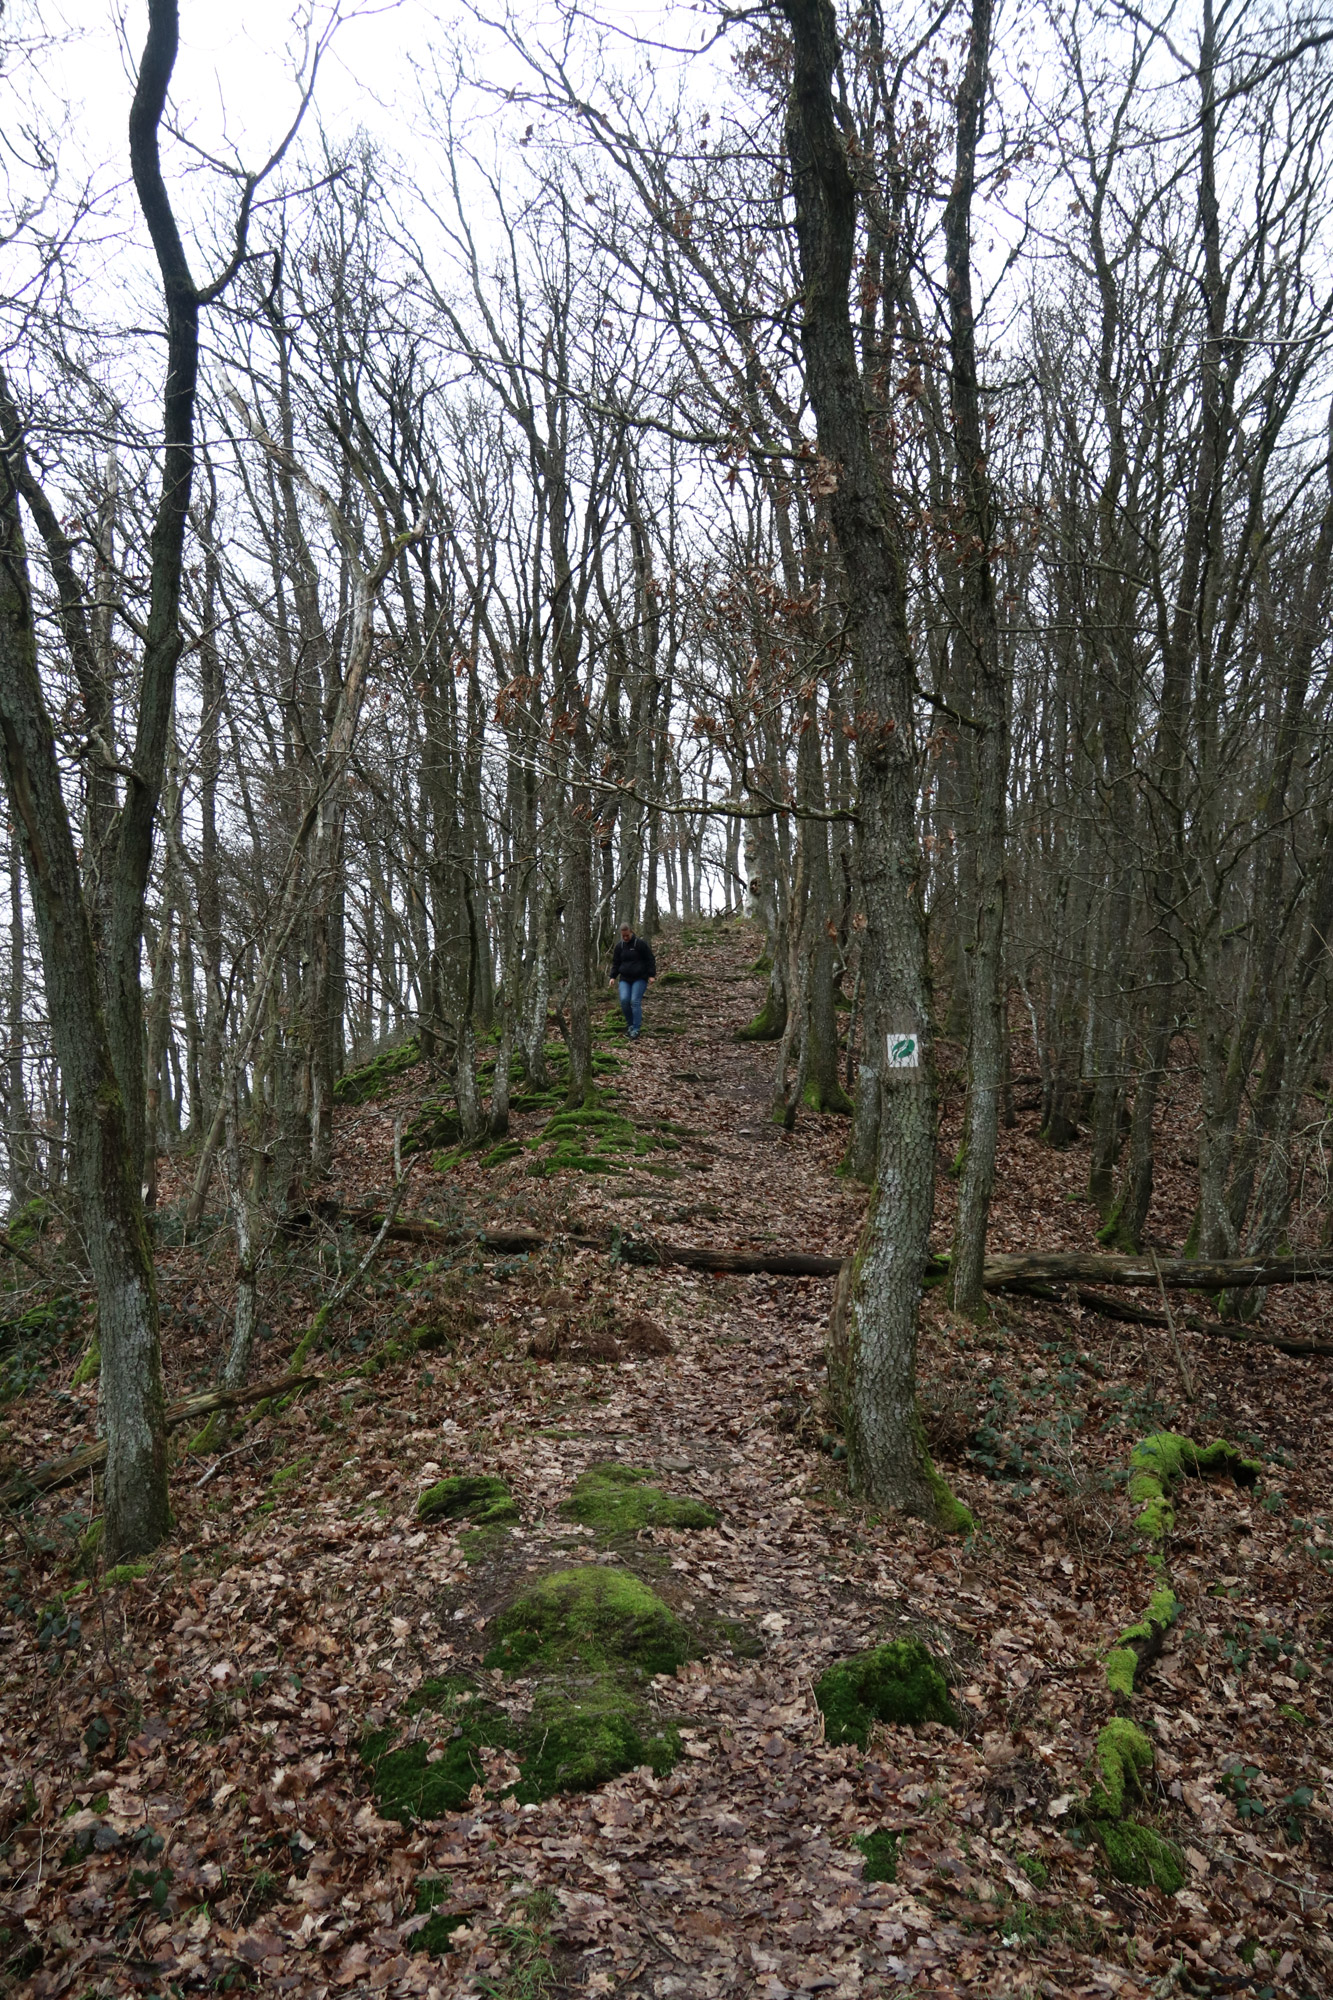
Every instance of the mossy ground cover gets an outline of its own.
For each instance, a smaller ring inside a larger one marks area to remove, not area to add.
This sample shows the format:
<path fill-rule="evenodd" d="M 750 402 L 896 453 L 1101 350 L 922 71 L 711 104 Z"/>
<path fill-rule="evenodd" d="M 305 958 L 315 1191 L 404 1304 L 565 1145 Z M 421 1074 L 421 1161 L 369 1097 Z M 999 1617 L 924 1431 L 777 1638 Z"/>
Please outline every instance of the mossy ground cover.
<path fill-rule="evenodd" d="M 622 1671 L 642 1681 L 656 1674 L 672 1674 L 690 1653 L 688 1633 L 661 1598 L 630 1572 L 597 1564 L 557 1571 L 535 1582 L 493 1621 L 493 1641 L 483 1665 L 512 1673 L 571 1670 L 587 1673 Z"/>
<path fill-rule="evenodd" d="M 679 1529 L 703 1529 L 716 1525 L 718 1515 L 695 1499 L 669 1494 L 653 1484 L 651 1471 L 613 1462 L 592 1466 L 579 1477 L 569 1498 L 560 1508 L 562 1515 L 606 1535 L 629 1535 L 649 1526 Z"/>
<path fill-rule="evenodd" d="M 1183 1854 L 1175 1843 L 1151 1829 L 1130 1821 L 1097 1823 L 1096 1833 L 1112 1873 L 1119 1881 L 1136 1888 L 1157 1888 L 1170 1895 L 1183 1887 L 1187 1878 Z"/>
<path fill-rule="evenodd" d="M 674 1728 L 660 1726 L 648 1710 L 643 1691 L 651 1676 L 673 1674 L 690 1653 L 689 1636 L 665 1603 L 642 1581 L 624 1570 L 589 1565 L 553 1573 L 531 1585 L 494 1622 L 495 1639 L 484 1666 L 538 1681 L 518 1797 L 535 1799 L 556 1790 L 593 1790 L 619 1773 L 645 1764 L 661 1775 L 680 1758 L 680 1741 Z"/>
<path fill-rule="evenodd" d="M 20 1304 L 26 1294 L 0 1294 L 0 1404 L 9 1403 L 35 1388 L 59 1359 L 63 1370 L 68 1343 L 83 1337 L 81 1300 L 70 1294 L 61 1294 L 37 1304 Z M 92 1380 L 92 1370 L 82 1376 L 83 1381 Z"/>
<path fill-rule="evenodd" d="M 559 1110 L 528 1145 L 536 1153 L 527 1170 L 534 1176 L 548 1176 L 564 1171 L 611 1175 L 626 1175 L 638 1165 L 642 1170 L 659 1174 L 670 1170 L 660 1165 L 649 1164 L 657 1153 L 679 1150 L 679 1136 L 665 1121 L 652 1129 L 642 1129 L 624 1113 L 610 1105 L 605 1093 L 599 1093 L 596 1101 L 582 1107 Z"/>
<path fill-rule="evenodd" d="M 527 1142 L 513 1135 L 495 1141 L 488 1131 L 475 1143 L 465 1143 L 452 1101 L 442 1096 L 425 1104 L 418 1120 L 406 1130 L 402 1144 L 404 1153 L 439 1146 L 432 1159 L 432 1170 L 443 1175 L 471 1161 L 487 1172 L 523 1156 L 526 1150 L 542 1142 L 542 1136 Z M 546 1047 L 545 1060 L 549 1082 L 539 1089 L 528 1082 L 520 1056 L 511 1057 L 509 1111 L 514 1118 L 544 1110 L 556 1117 L 567 1114 L 569 1055 L 562 1043 Z M 592 1057 L 593 1076 L 607 1078 L 622 1067 L 622 1058 L 604 1049 L 594 1049 Z M 478 1088 L 484 1100 L 493 1093 L 497 1057 L 492 1056 L 477 1064 Z"/>
<path fill-rule="evenodd" d="M 918 1639 L 902 1638 L 839 1662 L 825 1672 L 815 1686 L 815 1696 L 823 1716 L 827 1741 L 834 1744 L 853 1743 L 865 1750 L 874 1722 L 914 1725 L 931 1720 L 957 1727 L 958 1718 L 943 1674 L 925 1645 Z"/>
<path fill-rule="evenodd" d="M 651 1676 L 671 1673 L 689 1654 L 689 1637 L 669 1609 L 646 1585 L 624 1571 L 590 1566 L 553 1573 L 528 1586 L 494 1622 L 495 1638 L 482 1666 L 534 1686 L 529 1713 L 520 1721 L 459 1676 L 429 1680 L 405 1706 L 400 1720 L 365 1736 L 361 1749 L 381 1816 L 409 1822 L 463 1809 L 474 1785 L 486 1783 L 485 1751 L 506 1751 L 519 1764 L 519 1778 L 506 1786 L 525 1805 L 564 1791 L 592 1790 L 624 1771 L 646 1766 L 663 1775 L 677 1763 L 682 1747 L 674 1727 L 657 1722 L 644 1697 Z"/>
<path fill-rule="evenodd" d="M 900 1837 L 897 1833 L 881 1828 L 862 1836 L 857 1836 L 853 1843 L 864 1858 L 863 1878 L 867 1883 L 896 1882 Z"/>
<path fill-rule="evenodd" d="M 361 1743 L 361 1757 L 368 1769 L 380 1816 L 409 1824 L 416 1819 L 430 1819 L 463 1809 L 474 1786 L 485 1781 L 486 1771 L 480 1752 L 484 1749 L 512 1749 L 516 1738 L 513 1726 L 505 1710 L 476 1694 L 470 1683 L 456 1676 L 428 1679 L 406 1705 L 400 1722 L 366 1734 Z"/>
<path fill-rule="evenodd" d="M 416 1508 L 417 1518 L 424 1521 L 465 1519 L 476 1526 L 498 1526 L 519 1521 L 519 1510 L 504 1482 L 491 1475 L 463 1474 L 449 1476 L 432 1485 L 419 1496 Z"/>
<path fill-rule="evenodd" d="M 348 1106 L 358 1105 L 385 1094 L 405 1074 L 422 1061 L 419 1039 L 413 1036 L 395 1048 L 384 1050 L 366 1063 L 344 1073 L 334 1086 L 334 1099 L 337 1104 Z"/>
<path fill-rule="evenodd" d="M 466 1913 L 443 1911 L 439 1906 L 450 1899 L 451 1883 L 447 1877 L 432 1876 L 422 1878 L 417 1884 L 414 1901 L 414 1915 L 428 1915 L 428 1922 L 412 1934 L 410 1949 L 415 1953 L 442 1955 L 449 1951 L 451 1936 L 467 1922 Z"/>
<path fill-rule="evenodd" d="M 1133 1806 L 1145 1800 L 1155 1758 L 1153 1744 L 1144 1731 L 1125 1717 L 1115 1717 L 1099 1731 L 1094 1757 L 1094 1780 L 1083 1813 L 1088 1829 L 1101 1847 L 1112 1875 L 1130 1887 L 1160 1889 L 1172 1895 L 1186 1880 L 1184 1854 L 1172 1840 L 1130 1818 Z"/>
<path fill-rule="evenodd" d="M 682 1749 L 675 1727 L 656 1727 L 632 1692 L 611 1672 L 552 1683 L 539 1691 L 533 1709 L 528 1752 L 516 1794 L 522 1804 L 560 1791 L 593 1791 L 625 1771 L 648 1766 L 660 1777 L 674 1768 Z"/>

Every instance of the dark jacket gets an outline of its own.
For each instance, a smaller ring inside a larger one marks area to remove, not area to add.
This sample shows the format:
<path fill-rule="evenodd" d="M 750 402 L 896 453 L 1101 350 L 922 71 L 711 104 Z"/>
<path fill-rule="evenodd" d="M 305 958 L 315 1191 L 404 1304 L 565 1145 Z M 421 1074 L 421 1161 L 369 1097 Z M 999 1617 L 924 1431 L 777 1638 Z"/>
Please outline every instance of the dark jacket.
<path fill-rule="evenodd" d="M 617 980 L 633 981 L 641 979 L 645 980 L 656 977 L 655 957 L 647 941 L 635 935 L 628 940 L 617 940 L 612 959 L 612 977 Z"/>

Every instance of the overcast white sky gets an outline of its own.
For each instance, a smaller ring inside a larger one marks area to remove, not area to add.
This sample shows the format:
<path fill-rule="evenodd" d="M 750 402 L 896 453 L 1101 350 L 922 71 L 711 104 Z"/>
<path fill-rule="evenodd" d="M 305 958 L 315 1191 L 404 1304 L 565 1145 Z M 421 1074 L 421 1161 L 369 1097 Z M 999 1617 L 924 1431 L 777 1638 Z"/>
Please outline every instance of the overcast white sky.
<path fill-rule="evenodd" d="M 68 270 L 102 322 L 156 320 L 142 279 L 154 283 L 143 226 L 129 187 L 127 119 L 147 21 L 146 0 L 10 0 L 1 16 L 0 202 L 13 215 L 40 182 L 31 133 L 39 134 L 59 160 L 58 195 L 42 216 L 48 230 L 64 225 L 84 188 L 95 192 L 94 217 L 79 225 Z M 491 85 L 523 85 L 527 72 L 512 48 L 456 0 L 340 0 L 337 30 L 321 65 L 308 136 L 319 122 L 336 142 L 361 128 L 428 191 L 443 165 L 438 116 L 429 106 L 432 73 L 448 76 L 456 61 Z M 298 74 L 306 35 L 326 32 L 334 11 L 329 0 L 181 0 L 180 47 L 171 93 L 172 115 L 200 153 L 249 168 L 262 164 L 288 127 L 299 99 Z M 715 32 L 718 11 L 710 0 L 597 0 L 594 15 L 617 69 L 639 68 L 652 42 L 651 64 L 662 91 L 674 100 L 683 68 L 700 91 L 725 89 L 726 49 L 689 59 Z M 235 199 L 223 179 L 166 139 L 163 163 L 197 279 L 205 283 L 212 259 L 191 228 L 207 243 L 212 233 L 204 217 L 231 218 Z M 503 151 L 520 137 L 533 114 L 479 97 L 454 107 L 475 146 Z M 523 40 L 560 42 L 555 0 L 522 0 Z M 22 284 L 22 242 L 8 249 L 8 273 L 0 292 L 12 299 Z M 595 64 L 590 34 L 579 68 L 582 79 Z"/>
<path fill-rule="evenodd" d="M 181 48 L 171 95 L 180 122 L 199 145 L 222 154 L 237 149 L 251 165 L 284 129 L 295 103 L 294 69 L 307 20 L 317 33 L 328 26 L 332 11 L 325 0 L 310 8 L 261 0 L 181 0 Z M 344 0 L 336 33 L 321 68 L 316 100 L 319 118 L 335 134 L 364 126 L 390 148 L 409 148 L 422 119 L 416 69 L 463 47 L 473 51 L 488 82 L 522 81 L 522 66 L 498 36 L 449 0 Z M 68 106 L 67 148 L 90 168 L 123 173 L 127 167 L 126 126 L 136 60 L 145 34 L 147 11 L 143 1 L 65 0 L 56 8 L 20 0 L 7 25 L 10 33 L 36 33 L 38 15 L 49 39 L 35 68 L 51 115 Z M 622 61 L 632 64 L 638 39 L 652 38 L 654 67 L 674 72 L 685 59 L 662 44 L 695 48 L 712 34 L 715 9 L 687 0 L 678 5 L 600 0 L 595 13 Z M 535 0 L 520 9 L 531 38 L 559 37 L 554 6 Z"/>

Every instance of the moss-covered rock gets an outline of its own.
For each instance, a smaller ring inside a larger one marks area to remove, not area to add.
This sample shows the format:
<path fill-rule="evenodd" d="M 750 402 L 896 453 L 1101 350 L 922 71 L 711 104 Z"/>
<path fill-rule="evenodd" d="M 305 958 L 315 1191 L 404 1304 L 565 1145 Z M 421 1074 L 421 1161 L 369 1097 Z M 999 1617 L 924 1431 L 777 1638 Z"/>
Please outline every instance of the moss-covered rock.
<path fill-rule="evenodd" d="M 717 1515 L 697 1500 L 668 1494 L 651 1483 L 651 1471 L 612 1462 L 591 1466 L 577 1480 L 572 1493 L 560 1510 L 561 1514 L 605 1534 L 632 1534 L 645 1527 L 660 1526 L 681 1529 L 701 1529 L 716 1525 Z"/>
<path fill-rule="evenodd" d="M 416 1116 L 408 1124 L 401 1135 L 400 1154 L 405 1158 L 415 1154 L 456 1145 L 462 1137 L 461 1119 L 449 1099 L 437 1096 L 425 1100 Z"/>
<path fill-rule="evenodd" d="M 1090 1795 L 1089 1804 L 1093 1814 L 1100 1818 L 1122 1818 L 1131 1800 L 1141 1795 L 1144 1781 L 1153 1768 L 1154 1753 L 1151 1741 L 1137 1725 L 1123 1717 L 1115 1717 L 1100 1730 L 1094 1754 L 1097 1776 Z"/>
<path fill-rule="evenodd" d="M 523 1804 L 557 1793 L 594 1790 L 621 1773 L 646 1765 L 662 1776 L 679 1760 L 681 1745 L 675 1728 L 655 1729 L 642 1704 L 614 1673 L 606 1673 L 570 1682 L 558 1681 L 539 1689 L 526 1739 L 527 1750 L 517 1795 Z"/>
<path fill-rule="evenodd" d="M 495 1640 L 483 1664 L 512 1673 L 575 1671 L 590 1674 L 616 1671 L 640 1677 L 673 1673 L 689 1654 L 688 1635 L 665 1603 L 639 1579 L 624 1571 L 595 1564 L 550 1573 L 525 1591 L 494 1622 Z"/>
<path fill-rule="evenodd" d="M 1172 1895 L 1185 1884 L 1186 1875 L 1183 1852 L 1175 1843 L 1149 1829 L 1132 1822 L 1105 1821 L 1096 1823 L 1094 1830 L 1113 1875 L 1122 1882 L 1138 1888 L 1154 1887 Z"/>
<path fill-rule="evenodd" d="M 624 1771 L 646 1765 L 661 1775 L 672 1768 L 682 1752 L 678 1732 L 653 1718 L 642 1696 L 648 1674 L 672 1671 L 686 1653 L 685 1635 L 662 1600 L 631 1576 L 598 1567 L 557 1573 L 526 1591 L 497 1621 L 498 1640 L 484 1664 L 537 1679 L 531 1714 L 520 1724 L 457 1677 L 427 1682 L 404 1708 L 403 1719 L 364 1737 L 361 1747 L 380 1814 L 407 1824 L 464 1808 L 475 1785 L 485 1782 L 484 1750 L 503 1750 L 519 1762 L 519 1776 L 512 1788 L 522 1803 L 537 1802 L 553 1793 L 592 1790 Z"/>
<path fill-rule="evenodd" d="M 826 1739 L 833 1744 L 855 1743 L 866 1749 L 874 1721 L 913 1725 L 930 1720 L 956 1726 L 958 1719 L 943 1675 L 926 1646 L 916 1638 L 903 1638 L 839 1662 L 826 1671 L 813 1690 L 824 1719 Z"/>
<path fill-rule="evenodd" d="M 1229 1473 L 1238 1485 L 1253 1485 L 1261 1472 L 1260 1464 L 1223 1439 L 1202 1447 L 1180 1434 L 1158 1433 L 1145 1438 L 1133 1451 L 1130 1462 L 1129 1497 L 1138 1509 L 1135 1526 L 1153 1542 L 1161 1544 L 1174 1525 L 1173 1493 L 1182 1476 Z"/>
<path fill-rule="evenodd" d="M 402 1745 L 398 1726 L 368 1734 L 361 1743 L 361 1756 L 369 1771 L 379 1815 L 406 1824 L 460 1810 L 467 1804 L 473 1786 L 484 1780 L 485 1769 L 478 1753 L 483 1748 L 512 1749 L 515 1737 L 508 1717 L 497 1706 L 477 1698 L 463 1680 L 451 1677 L 426 1682 L 405 1708 L 405 1715 L 418 1719 L 413 1739 Z"/>
<path fill-rule="evenodd" d="M 519 1521 L 519 1511 L 505 1483 L 497 1477 L 485 1475 L 453 1475 L 436 1483 L 420 1495 L 416 1509 L 417 1518 L 423 1520 L 466 1519 L 479 1526 L 497 1526 Z"/>

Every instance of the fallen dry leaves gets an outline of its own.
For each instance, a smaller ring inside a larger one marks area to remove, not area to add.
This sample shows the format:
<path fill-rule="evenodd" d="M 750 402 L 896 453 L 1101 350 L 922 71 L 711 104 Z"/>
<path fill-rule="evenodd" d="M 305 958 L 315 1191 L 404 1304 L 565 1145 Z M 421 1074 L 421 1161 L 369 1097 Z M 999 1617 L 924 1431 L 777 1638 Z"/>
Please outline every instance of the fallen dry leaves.
<path fill-rule="evenodd" d="M 980 1330 L 926 1304 L 921 1369 L 938 1456 L 980 1526 L 966 1547 L 848 1501 L 841 1465 L 818 1450 L 826 1282 L 647 1270 L 556 1247 L 534 1260 L 471 1257 L 423 1275 L 409 1251 L 384 1263 L 336 1336 L 347 1364 L 415 1317 L 447 1326 L 454 1344 L 315 1391 L 198 1458 L 177 1447 L 177 1536 L 139 1580 L 76 1586 L 88 1496 L 57 1495 L 7 1527 L 0 1760 L 4 1981 L 19 1996 L 254 1990 L 295 1995 L 520 1993 L 510 1919 L 535 1888 L 557 1898 L 555 1993 L 704 1996 L 1320 1994 L 1333 1990 L 1330 1687 L 1329 1371 L 1321 1364 L 1182 1335 L 1198 1396 L 1188 1410 L 1165 1337 L 1061 1308 L 1006 1301 Z M 649 1466 L 718 1510 L 718 1528 L 646 1543 L 672 1603 L 703 1632 L 740 1619 L 764 1644 L 756 1659 L 714 1651 L 653 1694 L 683 1725 L 686 1755 L 668 1778 L 633 1773 L 598 1793 L 518 1807 L 502 1754 L 467 1812 L 408 1831 L 376 1815 L 356 1746 L 425 1676 L 477 1663 L 505 1574 L 537 1565 L 567 1526 L 555 1511 L 586 1464 L 612 1455 Z M 652 990 L 647 1034 L 617 1081 L 631 1115 L 686 1126 L 672 1172 L 532 1181 L 519 1162 L 420 1178 L 422 1203 L 442 1216 L 656 1232 L 699 1243 L 841 1251 L 853 1240 L 863 1197 L 836 1173 L 842 1124 L 806 1116 L 788 1137 L 767 1120 L 769 1054 L 732 1041 L 760 993 L 742 971 L 755 939 L 736 925 L 668 948 L 694 984 Z M 1184 1847 L 1191 1880 L 1173 1899 L 1112 1884 L 1075 1827 L 1095 1732 L 1109 1712 L 1099 1654 L 1143 1606 L 1146 1577 L 1118 1477 L 1138 1437 L 1163 1427 L 1234 1436 L 1267 1460 L 1258 1495 L 1196 1483 L 1183 1493 L 1171 1567 L 1185 1612 L 1137 1707 L 1158 1741 L 1158 1815 Z M 811 1686 L 832 1659 L 911 1624 L 950 1658 L 964 1729 L 878 1730 L 868 1755 L 824 1744 Z M 1044 1152 L 1028 1114 L 1004 1138 L 993 1242 L 1002 1249 L 1086 1246 L 1085 1154 Z M 224 1333 L 231 1258 L 224 1238 L 162 1256 L 172 1391 L 205 1383 Z M 491 1563 L 469 1566 L 454 1526 L 416 1526 L 416 1493 L 450 1470 L 503 1475 L 523 1513 Z M 88 1437 L 93 1395 L 47 1382 L 9 1409 L 8 1456 L 50 1457 Z M 394 1115 L 414 1103 L 411 1074 L 395 1099 L 340 1119 L 340 1194 L 363 1201 L 389 1185 Z M 265 1371 L 288 1350 L 325 1285 L 310 1244 L 295 1244 L 267 1271 Z M 442 1912 L 464 1919 L 444 1957 L 414 1951 L 420 1877 L 444 1877 Z M 1192 1207 L 1190 1168 L 1167 1135 L 1157 1230 L 1178 1243 Z M 1269 1324 L 1326 1331 L 1327 1294 L 1308 1288 L 1271 1299 Z M 897 1881 L 867 1884 L 856 1838 L 881 1827 L 899 1836 Z M 605 1327 L 633 1320 L 654 1331 L 610 1353 Z M 951 1095 L 940 1150 L 950 1156 L 959 1108 Z M 946 1232 L 953 1184 L 941 1177 L 940 1230 Z M 1165 1118 L 1190 1123 L 1184 1085 Z"/>

